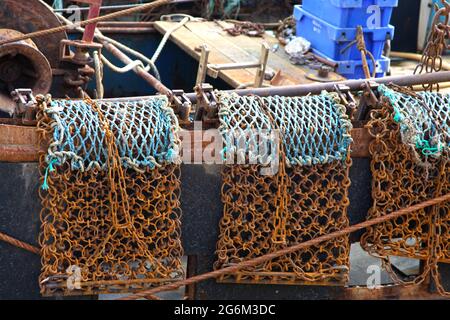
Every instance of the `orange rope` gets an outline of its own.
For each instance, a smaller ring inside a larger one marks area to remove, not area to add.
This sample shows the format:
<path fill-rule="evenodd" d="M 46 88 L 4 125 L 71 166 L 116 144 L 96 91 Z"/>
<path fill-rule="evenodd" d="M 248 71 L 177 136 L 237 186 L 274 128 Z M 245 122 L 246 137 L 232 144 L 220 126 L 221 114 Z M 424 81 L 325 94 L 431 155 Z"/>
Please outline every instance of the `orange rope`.
<path fill-rule="evenodd" d="M 26 243 L 9 236 L 5 234 L 0 232 L 0 240 L 10 244 L 16 247 L 21 248 L 28 251 L 36 254 L 40 254 L 40 250 L 39 248 Z"/>
<path fill-rule="evenodd" d="M 387 215 L 375 218 L 339 231 L 328 234 L 303 243 L 292 246 L 266 255 L 242 262 L 236 265 L 204 274 L 192 277 L 188 279 L 141 292 L 119 299 L 120 300 L 134 300 L 138 299 L 161 292 L 175 290 L 182 286 L 186 286 L 210 279 L 219 277 L 224 274 L 234 273 L 242 269 L 250 267 L 254 267 L 274 259 L 321 243 L 339 237 L 388 221 L 418 210 L 445 202 L 450 200 L 450 194 L 445 195 L 404 209 L 402 209 Z"/>
<path fill-rule="evenodd" d="M 399 210 L 390 214 L 372 219 L 359 224 L 354 225 L 339 231 L 328 234 L 272 253 L 246 261 L 240 263 L 234 266 L 229 267 L 193 277 L 177 282 L 141 292 L 119 299 L 120 300 L 135 300 L 145 298 L 158 299 L 154 294 L 167 291 L 175 290 L 182 286 L 186 286 L 210 279 L 218 277 L 224 274 L 236 272 L 244 268 L 253 267 L 274 259 L 333 239 L 394 219 L 412 212 L 442 203 L 450 200 L 450 193 L 446 195 L 430 200 L 421 203 L 410 207 Z M 39 248 L 30 245 L 0 232 L 0 240 L 9 243 L 14 246 L 18 247 L 37 254 L 41 254 Z"/>

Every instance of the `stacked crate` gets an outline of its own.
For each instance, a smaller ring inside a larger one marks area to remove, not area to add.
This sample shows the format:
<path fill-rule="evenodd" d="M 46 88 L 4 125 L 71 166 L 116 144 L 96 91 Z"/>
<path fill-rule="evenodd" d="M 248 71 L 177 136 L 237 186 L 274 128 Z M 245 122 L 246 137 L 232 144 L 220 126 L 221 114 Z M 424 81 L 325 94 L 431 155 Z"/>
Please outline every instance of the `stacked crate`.
<path fill-rule="evenodd" d="M 304 38 L 311 42 L 312 52 L 338 64 L 337 72 L 347 78 L 352 79 L 364 78 L 361 54 L 357 47 L 356 43 L 352 44 L 356 37 L 358 26 L 362 26 L 367 50 L 372 53 L 376 61 L 376 77 L 384 76 L 390 65 L 390 60 L 382 55 L 386 41 L 393 39 L 395 28 L 389 24 L 393 10 L 398 4 L 398 0 L 303 0 L 303 5 L 296 5 L 293 13 L 297 23 L 297 36 Z M 368 59 L 369 68 L 372 74 L 374 67 L 372 61 Z"/>

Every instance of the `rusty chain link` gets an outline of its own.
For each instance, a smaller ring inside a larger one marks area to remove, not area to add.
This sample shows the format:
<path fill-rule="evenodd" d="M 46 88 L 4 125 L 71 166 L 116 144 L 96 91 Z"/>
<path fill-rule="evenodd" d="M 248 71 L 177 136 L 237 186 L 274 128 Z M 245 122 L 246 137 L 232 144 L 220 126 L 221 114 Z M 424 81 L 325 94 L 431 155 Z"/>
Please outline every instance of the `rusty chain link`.
<path fill-rule="evenodd" d="M 218 270 L 284 249 L 294 244 L 301 243 L 349 226 L 349 221 L 347 216 L 349 179 L 348 172 L 351 165 L 348 136 L 350 128 L 344 110 L 336 102 L 337 97 L 326 94 L 321 97 L 291 98 L 275 97 L 270 98 L 227 96 L 219 93 L 221 100 L 221 132 L 229 143 L 227 130 L 234 130 L 243 134 L 249 129 L 268 128 L 279 130 L 283 141 L 274 147 L 279 149 L 280 165 L 276 175 L 261 175 L 264 164 L 236 165 L 225 165 L 223 171 L 222 200 L 224 204 L 224 215 L 220 223 L 220 233 L 216 251 L 217 260 L 213 267 Z M 344 236 L 268 261 L 261 265 L 236 272 L 223 274 L 217 279 L 221 282 L 294 284 L 311 283 L 344 283 L 348 280 L 350 244 L 348 236 Z M 337 149 L 339 155 L 334 159 L 332 155 Z M 333 134 L 338 134 L 332 141 Z"/>
<path fill-rule="evenodd" d="M 105 161 L 106 166 L 74 168 L 74 163 L 67 160 L 60 163 L 48 162 L 49 153 L 40 156 L 41 178 L 47 190 L 39 190 L 42 202 L 40 243 L 43 267 L 40 277 L 41 292 L 45 295 L 89 295 L 103 293 L 116 293 L 147 289 L 153 286 L 182 279 L 183 275 L 181 263 L 182 249 L 180 235 L 180 169 L 177 163 L 162 164 L 156 167 L 142 165 L 138 168 L 124 165 L 123 154 L 125 146 L 134 151 L 131 157 L 140 160 L 133 143 L 126 133 L 129 128 L 134 137 L 142 136 L 148 140 L 151 133 L 165 135 L 156 130 L 152 122 L 148 121 L 148 127 L 136 116 L 143 115 L 150 119 L 151 108 L 138 115 L 125 103 L 116 108 L 111 108 L 100 102 L 84 101 L 84 107 L 90 107 L 98 115 L 100 127 L 90 127 L 102 133 L 102 140 L 94 140 L 89 128 L 94 122 L 80 105 L 68 105 L 63 102 L 55 102 L 41 96 L 39 102 L 38 127 L 42 141 L 49 141 L 52 147 L 59 138 L 72 143 L 72 147 L 58 144 L 60 153 L 66 155 L 83 145 L 83 149 L 74 155 L 89 158 L 97 149 L 98 161 Z M 72 116 L 57 118 L 51 112 L 65 112 Z M 62 124 L 68 131 L 58 131 L 60 123 L 54 119 L 65 120 Z M 72 278 L 78 284 L 72 289 L 68 281 Z M 121 115 L 127 117 L 118 127 Z M 49 154 L 59 154 L 54 148 Z M 138 140 L 143 144 L 147 144 L 146 140 Z M 139 108 L 146 109 L 146 105 Z"/>
<path fill-rule="evenodd" d="M 233 27 L 229 28 L 226 28 L 225 31 L 229 34 L 233 36 L 246 35 L 252 37 L 261 37 L 264 35 L 265 31 L 265 27 L 261 24 L 246 21 L 244 22 L 235 23 Z"/>
<path fill-rule="evenodd" d="M 448 163 L 449 143 L 448 129 L 450 124 L 448 112 L 448 96 L 424 92 L 420 94 L 394 86 L 396 92 L 394 97 L 391 90 L 383 89 L 384 95 L 376 109 L 371 111 L 370 120 L 367 126 L 374 139 L 370 145 L 371 167 L 373 177 L 372 188 L 373 205 L 368 214 L 369 220 L 389 213 L 448 193 L 450 172 Z M 440 294 L 448 296 L 440 282 L 438 270 L 438 262 L 450 263 L 450 243 L 449 238 L 450 214 L 450 202 L 443 203 L 426 209 L 418 210 L 392 221 L 369 228 L 361 239 L 361 246 L 372 255 L 382 258 L 384 267 L 396 282 L 407 285 L 421 284 L 431 274 Z M 388 256 L 400 256 L 424 260 L 424 266 L 421 274 L 410 281 L 403 280 L 395 273 Z M 435 147 L 441 144 L 443 139 L 443 147 Z M 407 109 L 412 107 L 415 111 Z"/>
<path fill-rule="evenodd" d="M 450 26 L 448 25 L 450 18 L 450 5 L 445 0 L 441 0 L 443 7 L 439 9 L 438 7 L 435 8 L 436 12 L 432 24 L 431 30 L 420 62 L 416 67 L 414 71 L 414 74 L 430 73 L 442 71 L 443 60 L 442 55 L 449 47 L 447 43 L 450 37 Z M 439 83 L 434 84 L 424 84 L 423 87 L 425 91 L 432 91 L 435 89 L 439 92 Z M 441 21 L 443 17 L 445 21 Z"/>

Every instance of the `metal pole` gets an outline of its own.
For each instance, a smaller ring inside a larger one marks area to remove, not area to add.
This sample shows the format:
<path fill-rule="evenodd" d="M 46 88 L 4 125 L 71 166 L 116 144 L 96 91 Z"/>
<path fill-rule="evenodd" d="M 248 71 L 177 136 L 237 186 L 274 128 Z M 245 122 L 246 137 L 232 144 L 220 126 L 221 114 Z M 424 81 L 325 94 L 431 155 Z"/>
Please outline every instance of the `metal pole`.
<path fill-rule="evenodd" d="M 337 82 L 321 83 L 317 83 L 302 85 L 284 86 L 263 88 L 245 89 L 225 90 L 225 92 L 234 92 L 241 96 L 248 95 L 257 95 L 262 97 L 275 95 L 286 96 L 304 96 L 310 94 L 319 94 L 323 91 L 335 91 L 335 85 L 344 85 L 350 88 L 351 91 L 362 90 L 362 85 L 369 81 L 375 82 L 379 84 L 388 84 L 392 83 L 401 86 L 411 86 L 425 84 L 433 84 L 437 83 L 450 82 L 450 71 L 443 71 L 434 73 L 416 75 L 402 76 L 395 76 L 364 80 L 349 80 Z M 141 100 L 149 97 L 142 96 L 141 97 L 106 99 L 110 101 L 131 100 Z M 192 103 L 197 103 L 196 93 L 187 93 L 186 95 Z"/>
<path fill-rule="evenodd" d="M 248 95 L 269 96 L 275 95 L 288 96 L 304 96 L 310 94 L 319 94 L 323 91 L 334 91 L 335 84 L 344 85 L 350 88 L 351 91 L 362 90 L 362 85 L 369 81 L 375 82 L 379 84 L 388 84 L 392 83 L 401 86 L 411 86 L 423 84 L 432 84 L 450 81 L 450 71 L 446 71 L 444 72 L 440 72 L 425 74 L 405 76 L 395 76 L 373 79 L 363 80 L 348 80 L 339 82 L 319 83 L 279 87 L 274 87 L 250 89 L 230 90 L 240 95 Z M 196 102 L 196 96 L 194 92 L 186 95 L 192 102 Z"/>
<path fill-rule="evenodd" d="M 168 96 L 171 94 L 171 90 L 164 85 L 157 79 L 148 72 L 141 66 L 138 66 L 132 70 L 160 93 Z M 105 49 L 106 49 L 117 58 L 125 64 L 128 65 L 134 61 L 112 44 L 106 41 L 101 41 Z"/>

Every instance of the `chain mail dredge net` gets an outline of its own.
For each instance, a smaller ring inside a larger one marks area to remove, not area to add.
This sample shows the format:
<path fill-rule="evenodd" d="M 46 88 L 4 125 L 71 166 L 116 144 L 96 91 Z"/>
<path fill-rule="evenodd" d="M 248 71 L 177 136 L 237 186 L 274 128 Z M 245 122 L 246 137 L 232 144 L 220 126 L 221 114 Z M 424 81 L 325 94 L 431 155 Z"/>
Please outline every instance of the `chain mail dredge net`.
<path fill-rule="evenodd" d="M 220 269 L 253 258 L 348 227 L 347 208 L 349 204 L 348 193 L 350 182 L 348 174 L 351 163 L 349 149 L 352 141 L 350 133 L 352 127 L 344 106 L 340 105 L 337 95 L 325 93 L 315 96 L 290 98 L 276 96 L 265 98 L 250 96 L 241 97 L 235 94 L 219 93 L 219 103 L 220 131 L 225 145 L 223 156 L 229 161 L 223 170 L 222 200 L 225 208 L 220 224 L 220 236 L 217 244 L 215 269 Z M 254 268 L 244 269 L 236 273 L 223 275 L 218 282 L 285 284 L 322 283 L 344 283 L 348 280 L 350 246 L 348 236 L 344 236 L 323 243 L 273 260 Z M 262 171 L 269 166 L 270 161 L 278 162 L 278 171 L 268 174 Z M 280 140 L 278 144 L 275 136 L 278 131 Z"/>
<path fill-rule="evenodd" d="M 42 295 L 84 295 L 129 292 L 183 279 L 181 260 L 183 254 L 180 237 L 180 183 L 178 122 L 165 97 L 155 97 L 137 102 L 125 102 L 54 100 L 39 96 L 38 128 L 42 142 L 49 145 L 48 152 L 40 156 L 41 180 L 43 185 L 40 191 L 42 201 L 40 242 L 42 258 L 42 270 L 39 278 Z"/>
<path fill-rule="evenodd" d="M 449 193 L 450 189 L 449 142 L 450 144 L 450 96 L 446 94 L 423 92 L 416 93 L 397 87 L 380 86 L 379 90 L 381 101 L 376 109 L 371 111 L 368 125 L 369 131 L 375 140 L 370 144 L 371 162 L 371 169 L 373 177 L 372 188 L 373 205 L 368 215 L 368 219 L 382 216 L 390 213 Z M 437 274 L 438 262 L 450 263 L 450 202 L 416 211 L 397 219 L 367 229 L 361 240 L 363 248 L 376 257 L 381 257 L 386 268 L 397 282 L 417 284 L 423 282 L 431 272 L 440 293 L 445 293 Z M 421 274 L 411 281 L 403 281 L 393 270 L 388 256 L 400 256 L 424 260 L 423 269 Z"/>

